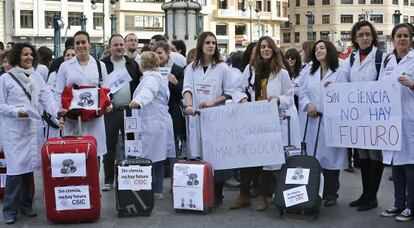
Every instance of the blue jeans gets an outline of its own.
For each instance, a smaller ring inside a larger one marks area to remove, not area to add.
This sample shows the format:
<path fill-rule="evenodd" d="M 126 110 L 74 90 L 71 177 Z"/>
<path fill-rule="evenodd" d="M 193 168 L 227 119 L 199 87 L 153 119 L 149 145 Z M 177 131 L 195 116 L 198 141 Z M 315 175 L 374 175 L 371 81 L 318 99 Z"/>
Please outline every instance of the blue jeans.
<path fill-rule="evenodd" d="M 392 172 L 394 187 L 395 204 L 394 206 L 399 209 L 407 209 L 414 210 L 414 164 L 410 164 L 408 165 L 404 165 L 392 166 Z"/>
<path fill-rule="evenodd" d="M 154 193 L 162 193 L 163 189 L 164 170 L 164 164 L 165 160 L 161 160 L 163 161 L 159 161 L 152 164 L 152 186 Z"/>
<path fill-rule="evenodd" d="M 33 174 L 33 172 L 19 175 L 8 175 L 6 181 L 6 185 L 4 194 L 3 209 L 3 215 L 5 219 L 15 219 L 19 210 L 31 210 L 32 206 L 33 198 L 30 192 L 30 186 Z"/>

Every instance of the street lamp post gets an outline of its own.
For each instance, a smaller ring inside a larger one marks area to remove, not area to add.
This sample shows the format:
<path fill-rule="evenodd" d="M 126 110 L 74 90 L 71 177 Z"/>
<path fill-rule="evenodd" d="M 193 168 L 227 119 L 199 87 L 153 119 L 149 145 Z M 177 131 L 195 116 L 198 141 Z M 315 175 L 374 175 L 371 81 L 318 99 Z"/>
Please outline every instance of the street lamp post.
<path fill-rule="evenodd" d="M 307 11 L 306 15 L 307 19 L 307 32 L 308 40 L 314 40 L 313 37 L 313 28 L 314 20 L 314 16 L 312 11 Z"/>
<path fill-rule="evenodd" d="M 54 37 L 54 55 L 56 59 L 60 54 L 61 38 L 60 30 L 64 25 L 60 15 L 54 15 L 53 18 Z"/>
<path fill-rule="evenodd" d="M 111 34 L 117 33 L 116 32 L 116 23 L 117 17 L 113 14 L 112 13 L 110 17 L 111 23 Z"/>
<path fill-rule="evenodd" d="M 253 35 L 252 24 L 252 7 L 254 2 L 251 0 L 242 0 L 242 8 L 243 6 L 242 11 L 245 12 L 246 10 L 246 4 L 245 6 L 246 2 L 247 2 L 249 9 L 250 13 L 249 17 L 250 31 L 250 42 L 253 42 L 252 33 Z M 260 11 L 257 9 L 255 9 L 256 13 L 257 13 Z"/>
<path fill-rule="evenodd" d="M 102 2 L 102 11 L 103 23 L 102 27 L 103 33 L 102 40 L 102 44 L 105 44 L 105 34 L 106 36 L 105 31 L 105 0 L 101 0 L 100 2 Z M 97 7 L 96 2 L 97 4 L 97 0 L 91 0 L 91 6 L 93 10 L 94 8 L 94 11 Z M 110 0 L 111 5 L 114 6 L 116 4 L 116 0 Z"/>
<path fill-rule="evenodd" d="M 402 15 L 400 11 L 401 10 L 395 10 L 394 14 L 393 12 L 394 26 L 400 24 L 400 16 Z"/>
<path fill-rule="evenodd" d="M 87 19 L 85 15 L 82 15 L 80 19 L 81 29 L 82 31 L 86 31 L 86 23 Z"/>

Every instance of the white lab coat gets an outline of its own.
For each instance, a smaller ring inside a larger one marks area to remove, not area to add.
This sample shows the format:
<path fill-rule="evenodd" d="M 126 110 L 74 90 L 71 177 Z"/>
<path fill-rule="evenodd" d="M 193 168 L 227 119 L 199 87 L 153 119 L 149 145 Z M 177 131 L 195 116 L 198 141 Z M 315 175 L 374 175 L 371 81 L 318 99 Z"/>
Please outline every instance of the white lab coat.
<path fill-rule="evenodd" d="M 48 73 L 49 75 L 49 70 L 47 66 L 42 64 L 38 64 L 38 66 L 37 66 L 35 71 L 37 71 L 42 77 L 45 83 L 46 81 L 47 83 Z"/>
<path fill-rule="evenodd" d="M 51 72 L 49 76 L 47 81 L 47 85 L 54 97 L 56 104 L 60 104 L 60 100 L 57 100 L 56 91 L 56 81 L 57 75 L 56 71 L 53 72 Z M 48 132 L 47 136 L 48 138 L 55 137 L 60 137 L 60 129 L 56 129 L 52 127 L 47 127 L 46 125 L 46 129 Z"/>
<path fill-rule="evenodd" d="M 170 57 L 173 63 L 174 63 L 179 66 L 183 68 L 187 65 L 186 58 L 182 55 L 178 53 L 174 52 L 170 52 Z"/>
<path fill-rule="evenodd" d="M 401 142 L 401 151 L 383 151 L 383 163 L 388 164 L 399 165 L 414 164 L 414 90 L 400 84 L 402 112 L 402 132 L 400 132 Z M 411 50 L 397 65 L 396 59 L 394 54 L 391 54 L 388 62 L 385 68 L 381 66 L 380 77 L 380 81 L 391 81 L 395 82 L 398 78 L 404 74 L 412 80 L 414 80 L 414 50 Z"/>
<path fill-rule="evenodd" d="M 47 87 L 41 75 L 34 71 L 32 75 L 34 82 L 39 90 L 39 98 L 38 107 L 34 107 L 19 85 L 7 73 L 0 77 L 0 117 L 2 121 L 2 126 L 0 129 L 7 166 L 7 175 L 19 175 L 35 171 L 39 169 L 41 164 L 41 157 L 40 152 L 44 141 L 43 134 L 43 124 L 38 111 L 40 105 L 50 114 L 57 116 L 58 108 L 53 99 L 53 95 Z M 33 113 L 39 114 L 36 118 L 29 115 L 29 118 L 20 118 L 16 115 L 20 109 L 24 111 L 29 110 Z M 17 75 L 14 67 L 11 72 Z M 24 86 L 28 83 L 21 80 Z"/>
<path fill-rule="evenodd" d="M 312 66 L 312 61 L 311 61 L 305 65 L 300 72 L 298 77 L 295 79 L 295 83 L 297 83 L 297 86 L 295 90 L 294 91 L 295 95 L 299 97 L 301 89 L 303 88 L 303 83 L 305 78 L 308 76 Z M 300 97 L 298 100 L 298 113 L 299 119 L 300 133 L 301 139 L 303 136 L 304 132 L 304 128 L 306 121 L 307 113 L 304 109 L 303 105 L 300 99 Z"/>
<path fill-rule="evenodd" d="M 214 67 L 210 64 L 204 74 L 203 66 L 199 66 L 193 70 L 193 63 L 190 63 L 185 70 L 183 88 L 182 94 L 189 92 L 193 95 L 193 107 L 199 110 L 199 106 L 202 101 L 206 101 L 214 99 L 224 94 L 232 95 L 235 89 L 234 90 L 232 71 L 228 65 L 222 62 L 215 65 Z M 188 142 L 190 154 L 191 157 L 201 157 L 201 148 L 199 119 L 197 115 L 196 117 L 189 117 L 189 131 L 188 133 L 189 137 Z M 240 101 L 234 100 L 235 103 Z"/>
<path fill-rule="evenodd" d="M 313 75 L 309 74 L 304 76 L 303 86 L 300 92 L 300 100 L 304 112 L 306 112 L 306 106 L 310 103 L 314 104 L 319 112 L 323 111 L 322 97 L 323 97 L 322 91 L 325 81 L 338 82 L 342 82 L 346 81 L 346 74 L 342 69 L 338 68 L 335 72 L 329 70 L 321 81 L 320 66 Z M 347 152 L 346 148 L 328 147 L 325 142 L 324 123 L 324 117 L 322 117 L 322 121 L 320 129 L 318 145 L 316 156 L 320 163 L 322 168 L 332 170 L 344 169 L 348 167 Z M 317 130 L 319 118 L 309 118 L 308 128 L 306 136 L 307 154 L 312 156 L 314 152 L 314 148 L 317 135 Z"/>
<path fill-rule="evenodd" d="M 176 157 L 173 129 L 173 125 L 171 117 L 168 111 L 168 102 L 170 95 L 167 78 L 162 76 L 158 71 L 147 71 L 143 73 L 142 80 L 136 89 L 133 95 L 133 100 L 139 103 L 141 107 L 141 124 L 143 132 L 142 133 L 142 149 L 143 153 L 142 156 L 154 162 L 165 160 L 167 156 L 172 157 Z"/>
<path fill-rule="evenodd" d="M 350 61 L 351 57 L 349 56 L 341 67 L 347 74 L 348 79 L 352 82 L 369 81 L 375 81 L 377 78 L 377 72 L 375 62 L 375 57 L 377 49 L 378 48 L 374 46 L 371 51 L 366 57 L 364 61 L 363 61 L 361 65 L 359 50 L 358 49 L 355 53 L 355 57 L 353 65 L 351 66 Z M 382 60 L 383 61 L 386 55 L 387 54 L 383 53 Z"/>
<path fill-rule="evenodd" d="M 285 115 L 290 116 L 291 144 L 296 147 L 300 149 L 300 132 L 298 115 L 297 110 L 294 104 L 294 100 L 293 96 L 294 90 L 294 84 L 290 78 L 289 74 L 285 69 L 281 69 L 276 75 L 271 75 L 268 80 L 266 88 L 267 96 L 278 96 L 280 100 L 279 111 L 280 115 L 274 118 L 280 118 L 280 116 Z M 286 120 L 281 120 L 280 122 L 282 129 L 282 141 L 284 146 L 288 146 L 288 126 Z M 254 68 L 247 65 L 243 73 L 244 79 L 247 80 L 250 76 L 250 68 L 252 76 L 250 80 L 250 84 L 254 85 L 255 76 L 255 72 Z M 254 89 L 252 87 L 248 87 L 249 91 L 251 95 L 252 101 L 256 101 Z M 280 166 L 268 166 L 263 169 L 269 170 L 273 170 L 280 169 Z"/>
<path fill-rule="evenodd" d="M 61 99 L 61 95 L 65 87 L 74 84 L 81 86 L 81 85 L 88 86 L 97 86 L 99 81 L 99 75 L 96 60 L 91 56 L 89 56 L 89 63 L 85 66 L 80 66 L 80 65 L 76 57 L 62 63 L 59 69 L 56 81 L 56 100 L 60 101 Z M 94 136 L 97 141 L 97 151 L 100 156 L 106 154 L 106 136 L 105 131 L 104 120 L 103 116 L 87 122 L 82 122 L 82 131 L 79 135 L 88 136 Z M 78 135 L 79 132 L 77 120 L 66 119 L 64 127 L 64 135 Z M 103 80 L 105 84 L 108 75 L 105 66 L 102 62 L 100 62 Z M 61 108 L 61 101 L 59 104 Z"/>

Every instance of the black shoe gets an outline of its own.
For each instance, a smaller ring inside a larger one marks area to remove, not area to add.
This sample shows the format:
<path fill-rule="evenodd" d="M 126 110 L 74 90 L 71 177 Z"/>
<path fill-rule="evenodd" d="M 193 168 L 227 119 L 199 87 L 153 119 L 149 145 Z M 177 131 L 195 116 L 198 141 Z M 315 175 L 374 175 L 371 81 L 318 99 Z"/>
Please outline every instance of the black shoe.
<path fill-rule="evenodd" d="M 355 172 L 354 168 L 351 166 L 346 169 L 345 170 L 346 172 L 353 173 Z"/>
<path fill-rule="evenodd" d="M 370 200 L 367 202 L 363 202 L 358 206 L 357 211 L 365 211 L 370 210 L 374 208 L 378 207 L 378 200 L 376 199 L 374 200 Z"/>
<path fill-rule="evenodd" d="M 5 221 L 5 224 L 11 225 L 9 224 L 14 224 L 16 220 L 16 218 L 11 218 L 3 220 Z"/>
<path fill-rule="evenodd" d="M 20 213 L 25 216 L 30 217 L 35 217 L 37 216 L 36 212 L 35 212 L 31 209 L 27 210 L 21 210 L 21 211 Z"/>
<path fill-rule="evenodd" d="M 337 201 L 336 199 L 328 199 L 330 200 L 326 200 L 324 204 L 325 207 L 330 207 L 336 205 Z"/>
<path fill-rule="evenodd" d="M 223 197 L 218 197 L 220 198 L 216 197 L 215 197 L 213 205 L 213 208 L 216 208 L 222 205 L 223 203 Z"/>
<path fill-rule="evenodd" d="M 363 201 L 364 197 L 361 195 L 358 199 L 349 203 L 349 206 L 352 207 L 356 207 L 360 205 Z"/>

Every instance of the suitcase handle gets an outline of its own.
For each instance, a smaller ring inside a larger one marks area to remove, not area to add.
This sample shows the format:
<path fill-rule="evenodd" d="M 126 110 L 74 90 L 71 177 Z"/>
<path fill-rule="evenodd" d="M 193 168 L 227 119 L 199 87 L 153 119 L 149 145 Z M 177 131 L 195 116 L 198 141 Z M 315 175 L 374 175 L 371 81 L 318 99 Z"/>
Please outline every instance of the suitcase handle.
<path fill-rule="evenodd" d="M 48 155 L 49 160 L 51 160 L 51 156 L 49 152 L 49 145 L 59 145 L 76 144 L 82 144 L 77 141 L 69 141 L 65 142 L 59 141 L 61 142 L 56 142 L 48 143 L 45 145 L 46 149 L 47 157 Z M 89 157 L 89 152 L 91 147 L 91 143 L 87 142 L 83 143 L 83 144 L 87 144 L 86 159 Z"/>
<path fill-rule="evenodd" d="M 191 152 L 190 145 L 189 140 L 190 142 L 189 133 L 189 125 L 190 115 L 186 114 L 185 115 L 185 119 L 186 133 L 186 137 L 187 155 L 187 161 L 190 161 L 190 156 Z M 198 133 L 200 137 L 200 144 L 201 142 L 201 122 L 200 117 L 199 119 L 198 117 L 199 125 L 199 129 Z M 198 115 L 199 117 L 201 116 L 201 112 L 198 110 L 196 110 L 195 113 L 196 117 Z M 201 146 L 201 158 L 202 158 L 203 155 L 202 150 L 202 144 Z M 201 161 L 203 159 L 196 159 Z"/>
<path fill-rule="evenodd" d="M 289 147 L 292 146 L 291 143 L 291 121 L 290 123 L 291 119 L 291 116 L 287 115 L 285 115 L 284 114 L 283 119 L 286 119 L 287 121 L 287 126 L 288 130 L 287 128 L 288 140 L 288 145 Z"/>
<path fill-rule="evenodd" d="M 306 120 L 304 132 L 303 139 L 301 143 L 301 154 L 307 156 L 306 139 L 307 130 L 308 126 L 309 119 L 310 117 L 308 113 Z M 315 143 L 313 156 L 315 157 L 317 152 L 317 148 L 319 139 L 320 128 L 322 120 L 322 118 L 323 114 L 321 112 L 317 112 L 317 116 L 319 117 L 318 125 L 316 139 Z"/>

